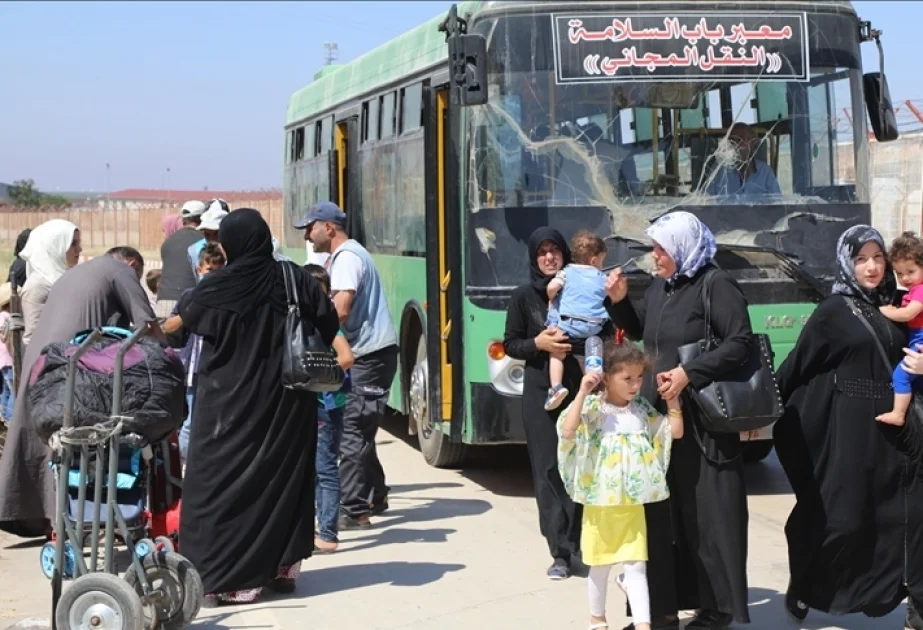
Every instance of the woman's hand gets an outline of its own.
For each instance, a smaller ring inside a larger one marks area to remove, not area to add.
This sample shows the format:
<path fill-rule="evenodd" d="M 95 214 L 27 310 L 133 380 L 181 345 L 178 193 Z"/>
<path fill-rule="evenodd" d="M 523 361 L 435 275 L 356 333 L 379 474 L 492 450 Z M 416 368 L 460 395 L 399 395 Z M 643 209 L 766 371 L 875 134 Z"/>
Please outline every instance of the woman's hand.
<path fill-rule="evenodd" d="M 628 293 L 628 283 L 627 279 L 620 268 L 616 268 L 609 273 L 605 282 L 605 289 L 608 296 L 613 304 L 618 303 L 625 299 Z"/>
<path fill-rule="evenodd" d="M 582 396 L 586 396 L 593 392 L 602 380 L 602 374 L 595 372 L 589 372 L 582 377 L 579 393 Z"/>
<path fill-rule="evenodd" d="M 567 335 L 562 331 L 554 327 L 548 327 L 534 338 L 537 349 L 552 354 L 568 354 L 571 350 L 571 344 L 567 343 L 568 339 Z"/>
<path fill-rule="evenodd" d="M 902 365 L 907 372 L 917 375 L 923 375 L 923 345 L 917 344 L 915 350 L 904 348 L 903 351 L 906 355 L 902 362 Z"/>
<path fill-rule="evenodd" d="M 660 373 L 657 376 L 658 391 L 662 398 L 668 402 L 678 397 L 689 383 L 689 378 L 682 366 L 678 366 L 672 370 Z"/>

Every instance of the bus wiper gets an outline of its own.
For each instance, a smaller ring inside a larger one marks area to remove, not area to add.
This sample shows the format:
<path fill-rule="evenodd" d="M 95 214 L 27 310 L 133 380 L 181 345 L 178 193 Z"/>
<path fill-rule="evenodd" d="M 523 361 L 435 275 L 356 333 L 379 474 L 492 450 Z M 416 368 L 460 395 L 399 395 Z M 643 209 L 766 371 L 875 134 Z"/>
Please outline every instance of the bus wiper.
<path fill-rule="evenodd" d="M 734 252 L 735 251 L 746 251 L 766 253 L 772 254 L 778 258 L 781 264 L 781 268 L 791 277 L 796 280 L 800 280 L 816 292 L 819 299 L 826 297 L 826 287 L 819 279 L 804 270 L 799 263 L 796 255 L 784 252 L 776 248 L 753 245 L 732 245 L 719 243 L 717 246 L 719 250 Z"/>
<path fill-rule="evenodd" d="M 604 241 L 618 241 L 630 244 L 634 247 L 638 247 L 646 251 L 651 251 L 653 248 L 651 244 L 647 242 L 631 237 L 613 234 L 603 238 Z"/>

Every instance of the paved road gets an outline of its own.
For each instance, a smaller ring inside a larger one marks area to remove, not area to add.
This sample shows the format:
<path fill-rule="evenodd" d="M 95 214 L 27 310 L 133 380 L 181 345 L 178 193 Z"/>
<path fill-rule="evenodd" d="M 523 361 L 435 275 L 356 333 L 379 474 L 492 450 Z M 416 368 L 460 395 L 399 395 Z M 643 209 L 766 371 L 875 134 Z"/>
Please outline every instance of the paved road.
<path fill-rule="evenodd" d="M 316 557 L 306 562 L 295 596 L 268 598 L 256 606 L 204 611 L 194 627 L 204 630 L 280 630 L 362 628 L 425 630 L 500 630 L 509 629 L 580 630 L 586 627 L 585 581 L 577 578 L 554 584 L 543 576 L 548 562 L 546 545 L 540 536 L 523 449 L 499 448 L 491 459 L 463 472 L 429 469 L 396 424 L 380 434 L 380 452 L 392 490 L 390 512 L 377 519 L 371 531 L 344 533 L 340 553 Z M 787 581 L 783 524 L 793 501 L 777 461 L 773 458 L 748 470 L 751 521 L 749 569 L 752 624 L 754 630 L 795 628 L 782 613 L 781 594 Z M 27 617 L 47 617 L 50 605 L 49 586 L 38 567 L 38 546 L 0 534 L 0 628 Z M 903 627 L 901 610 L 876 621 L 862 617 L 834 618 L 811 612 L 805 629 L 897 630 Z M 619 589 L 612 586 L 608 597 L 612 629 L 622 629 L 624 601 Z"/>

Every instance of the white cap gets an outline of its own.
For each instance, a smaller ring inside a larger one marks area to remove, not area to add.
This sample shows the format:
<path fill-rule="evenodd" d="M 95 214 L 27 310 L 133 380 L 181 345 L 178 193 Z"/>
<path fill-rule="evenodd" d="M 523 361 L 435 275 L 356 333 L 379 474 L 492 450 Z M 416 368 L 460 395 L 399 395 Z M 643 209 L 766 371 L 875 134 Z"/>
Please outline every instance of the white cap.
<path fill-rule="evenodd" d="M 219 228 L 221 220 L 228 215 L 228 212 L 224 210 L 220 206 L 214 207 L 214 203 L 213 206 L 204 212 L 201 216 L 201 224 L 195 229 L 202 230 L 208 230 L 217 231 Z"/>
<path fill-rule="evenodd" d="M 203 202 L 195 200 L 185 202 L 181 210 L 181 216 L 185 218 L 188 217 L 197 217 L 202 215 L 206 211 L 206 207 Z"/>

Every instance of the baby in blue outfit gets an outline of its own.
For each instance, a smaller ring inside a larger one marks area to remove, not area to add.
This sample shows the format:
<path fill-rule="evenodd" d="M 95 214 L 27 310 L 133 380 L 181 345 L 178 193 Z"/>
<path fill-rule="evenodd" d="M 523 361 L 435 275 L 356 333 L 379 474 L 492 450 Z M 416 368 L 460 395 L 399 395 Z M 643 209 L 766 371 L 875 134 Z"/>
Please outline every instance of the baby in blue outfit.
<path fill-rule="evenodd" d="M 608 319 L 608 315 L 604 307 L 606 277 L 602 270 L 607 251 L 604 241 L 592 232 L 580 231 L 572 238 L 571 249 L 573 262 L 562 269 L 548 285 L 547 292 L 549 307 L 546 325 L 558 328 L 571 338 L 584 340 L 591 336 L 599 334 Z M 546 410 L 556 410 L 568 396 L 569 390 L 562 385 L 565 354 L 551 354 L 549 364 L 550 387 L 545 405 Z"/>

